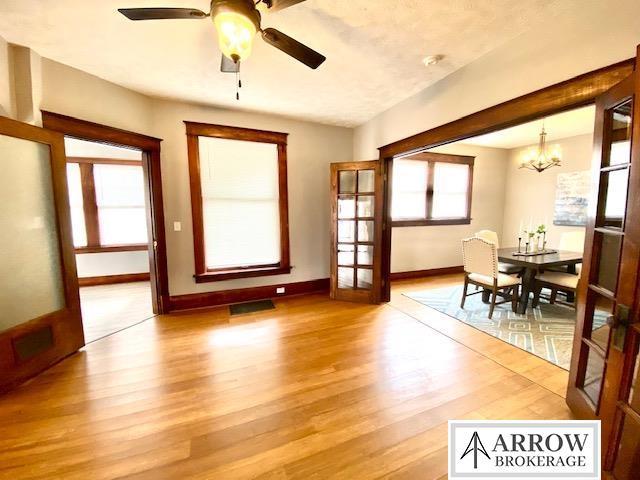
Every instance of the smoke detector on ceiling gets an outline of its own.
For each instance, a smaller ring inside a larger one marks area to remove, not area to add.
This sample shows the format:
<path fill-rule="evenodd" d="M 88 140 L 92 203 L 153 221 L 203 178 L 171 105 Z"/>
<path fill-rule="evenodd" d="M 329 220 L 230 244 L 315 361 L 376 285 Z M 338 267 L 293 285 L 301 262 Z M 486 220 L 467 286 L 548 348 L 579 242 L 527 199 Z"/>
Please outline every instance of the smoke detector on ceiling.
<path fill-rule="evenodd" d="M 422 60 L 424 65 L 427 67 L 435 65 L 441 61 L 444 57 L 444 55 L 437 54 L 439 55 L 431 55 L 427 56 Z"/>

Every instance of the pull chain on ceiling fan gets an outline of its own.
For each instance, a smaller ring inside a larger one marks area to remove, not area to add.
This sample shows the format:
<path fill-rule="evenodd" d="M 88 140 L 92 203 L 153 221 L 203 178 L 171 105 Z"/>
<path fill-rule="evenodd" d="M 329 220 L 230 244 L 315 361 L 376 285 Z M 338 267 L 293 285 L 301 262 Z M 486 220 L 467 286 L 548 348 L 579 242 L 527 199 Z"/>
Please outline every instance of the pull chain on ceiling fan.
<path fill-rule="evenodd" d="M 261 28 L 261 14 L 257 7 L 259 5 L 265 6 L 268 12 L 282 10 L 305 0 L 259 0 L 255 3 L 251 0 L 212 0 L 209 14 L 194 8 L 124 8 L 117 10 L 130 20 L 195 19 L 212 18 L 218 34 L 218 41 L 222 53 L 221 72 L 239 74 L 240 62 L 245 60 L 250 55 L 254 37 L 259 31 L 264 41 L 311 68 L 316 69 L 325 61 L 326 57 L 307 46 L 273 28 Z"/>

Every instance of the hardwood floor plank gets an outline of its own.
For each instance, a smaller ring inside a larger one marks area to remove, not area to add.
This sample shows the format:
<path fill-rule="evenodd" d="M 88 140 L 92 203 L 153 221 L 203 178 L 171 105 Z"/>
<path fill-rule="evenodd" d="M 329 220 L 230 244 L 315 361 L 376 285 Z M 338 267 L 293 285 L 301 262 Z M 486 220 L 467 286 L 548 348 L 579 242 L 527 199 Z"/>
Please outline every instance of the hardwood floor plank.
<path fill-rule="evenodd" d="M 446 421 L 453 418 L 505 418 L 510 415 L 526 418 L 568 418 L 570 414 L 562 398 L 535 381 L 543 374 L 523 375 L 424 325 L 394 305 L 371 306 L 334 302 L 321 294 L 277 300 L 276 309 L 232 318 L 224 308 L 158 317 L 98 341 L 0 399 L 0 478 L 5 479 L 181 479 L 410 478 L 439 478 L 446 472 Z"/>

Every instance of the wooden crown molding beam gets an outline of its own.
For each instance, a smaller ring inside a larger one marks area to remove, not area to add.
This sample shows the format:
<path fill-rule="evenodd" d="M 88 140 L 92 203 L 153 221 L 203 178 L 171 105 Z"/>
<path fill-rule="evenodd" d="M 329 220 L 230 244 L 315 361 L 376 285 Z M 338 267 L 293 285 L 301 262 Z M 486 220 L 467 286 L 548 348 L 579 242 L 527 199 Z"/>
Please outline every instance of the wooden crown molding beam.
<path fill-rule="evenodd" d="M 106 126 L 60 114 L 42 110 L 43 127 L 71 136 L 118 146 L 122 145 L 139 148 L 143 150 L 159 150 L 161 139 L 116 128 Z"/>
<path fill-rule="evenodd" d="M 407 154 L 436 146 L 461 140 L 530 121 L 545 116 L 587 105 L 593 102 L 596 97 L 632 73 L 636 59 L 629 59 L 570 79 L 499 104 L 466 116 L 454 121 L 389 144 L 379 148 L 381 158 L 390 158 L 402 154 Z"/>
<path fill-rule="evenodd" d="M 264 143 L 272 143 L 286 146 L 287 142 L 288 133 L 274 132 L 238 127 L 185 121 L 187 135 L 212 137 L 219 138 L 246 141 L 250 141 Z"/>

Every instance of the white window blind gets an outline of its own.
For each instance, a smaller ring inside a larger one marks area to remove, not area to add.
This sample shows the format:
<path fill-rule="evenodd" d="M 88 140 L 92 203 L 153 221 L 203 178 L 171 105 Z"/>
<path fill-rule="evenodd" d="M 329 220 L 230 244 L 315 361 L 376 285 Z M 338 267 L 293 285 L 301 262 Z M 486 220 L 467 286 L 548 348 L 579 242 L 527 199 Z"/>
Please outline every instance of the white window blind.
<path fill-rule="evenodd" d="M 461 218 L 467 216 L 467 194 L 469 174 L 469 166 L 465 164 L 444 163 L 436 162 L 434 168 L 434 188 L 432 212 L 432 218 L 436 219 L 449 218 Z"/>
<path fill-rule="evenodd" d="M 423 161 L 397 159 L 393 161 L 393 181 L 392 190 L 393 194 L 392 205 L 392 217 L 394 220 L 405 219 L 422 219 L 426 217 L 426 199 L 428 168 L 428 163 Z"/>
<path fill-rule="evenodd" d="M 87 239 L 83 204 L 82 185 L 79 164 L 75 163 L 67 163 L 67 179 L 71 218 L 73 243 L 75 247 L 82 247 L 87 246 Z"/>
<path fill-rule="evenodd" d="M 148 242 L 144 197 L 144 183 L 142 166 L 129 165 L 94 164 L 94 175 L 101 244 L 107 246 L 112 245 L 143 244 Z"/>
<path fill-rule="evenodd" d="M 280 260 L 279 176 L 277 145 L 264 143 L 202 137 L 198 137 L 203 209 L 203 221 L 206 268 L 215 269 L 277 264 Z"/>

